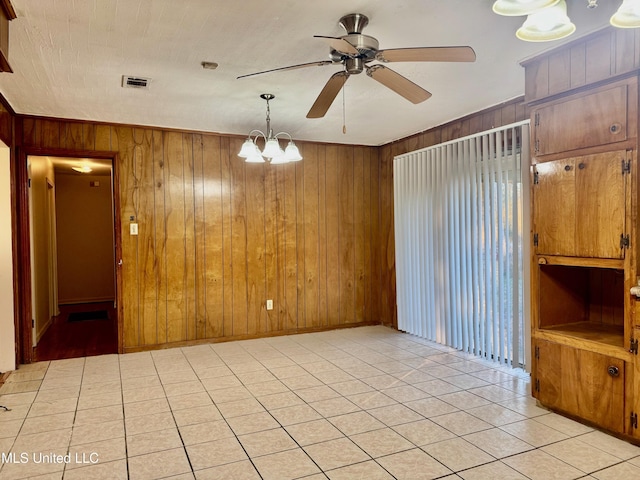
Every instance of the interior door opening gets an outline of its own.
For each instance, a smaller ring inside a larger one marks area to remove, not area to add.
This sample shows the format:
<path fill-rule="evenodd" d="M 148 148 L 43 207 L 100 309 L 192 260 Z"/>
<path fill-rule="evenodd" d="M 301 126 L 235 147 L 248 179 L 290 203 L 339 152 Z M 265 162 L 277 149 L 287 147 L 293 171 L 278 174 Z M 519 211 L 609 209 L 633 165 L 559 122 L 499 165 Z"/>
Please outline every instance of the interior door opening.
<path fill-rule="evenodd" d="M 29 210 L 31 255 L 32 317 L 34 360 L 39 361 L 114 353 L 118 352 L 118 324 L 116 302 L 115 224 L 113 186 L 113 166 L 111 159 L 69 158 L 31 155 L 26 158 L 29 177 Z"/>

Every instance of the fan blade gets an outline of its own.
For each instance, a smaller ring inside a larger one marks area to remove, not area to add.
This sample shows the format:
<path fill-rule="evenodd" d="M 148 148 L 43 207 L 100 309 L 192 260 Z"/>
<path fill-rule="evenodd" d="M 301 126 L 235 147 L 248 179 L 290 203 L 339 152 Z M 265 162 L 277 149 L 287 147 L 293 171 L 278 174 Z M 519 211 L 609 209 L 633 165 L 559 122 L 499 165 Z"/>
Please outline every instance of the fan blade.
<path fill-rule="evenodd" d="M 345 71 L 341 71 L 332 75 L 322 90 L 306 116 L 308 118 L 319 118 L 324 117 L 334 100 L 348 78 L 350 74 Z"/>
<path fill-rule="evenodd" d="M 476 59 L 475 51 L 470 47 L 464 45 L 459 47 L 422 47 L 381 50 L 376 53 L 376 60 L 383 62 L 418 62 L 422 61 L 439 62 L 474 62 Z"/>
<path fill-rule="evenodd" d="M 335 63 L 329 60 L 328 60 L 324 60 L 320 61 L 312 62 L 301 64 L 293 65 L 285 67 L 282 67 L 264 71 L 243 75 L 236 77 L 238 79 L 257 75 L 279 71 L 290 70 L 312 66 L 323 66 Z"/>
<path fill-rule="evenodd" d="M 324 36 L 319 36 L 317 35 L 313 38 L 318 38 L 324 41 L 332 47 L 335 50 L 340 53 L 351 55 L 359 55 L 359 51 L 355 47 L 345 40 L 341 38 L 332 37 Z"/>
<path fill-rule="evenodd" d="M 381 65 L 375 65 L 367 69 L 367 75 L 405 98 L 415 104 L 420 103 L 431 97 L 431 93 L 394 71 Z"/>

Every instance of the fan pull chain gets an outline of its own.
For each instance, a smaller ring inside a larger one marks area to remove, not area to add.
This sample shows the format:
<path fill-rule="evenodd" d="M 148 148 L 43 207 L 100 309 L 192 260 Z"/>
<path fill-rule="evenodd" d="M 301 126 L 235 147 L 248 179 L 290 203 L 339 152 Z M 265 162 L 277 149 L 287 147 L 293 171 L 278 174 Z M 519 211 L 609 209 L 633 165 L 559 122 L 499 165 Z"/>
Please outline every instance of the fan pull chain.
<path fill-rule="evenodd" d="M 345 99 L 345 87 L 343 83 L 342 92 L 342 97 L 343 117 L 343 126 L 342 130 L 343 134 L 346 134 L 347 130 L 346 129 L 346 118 Z"/>

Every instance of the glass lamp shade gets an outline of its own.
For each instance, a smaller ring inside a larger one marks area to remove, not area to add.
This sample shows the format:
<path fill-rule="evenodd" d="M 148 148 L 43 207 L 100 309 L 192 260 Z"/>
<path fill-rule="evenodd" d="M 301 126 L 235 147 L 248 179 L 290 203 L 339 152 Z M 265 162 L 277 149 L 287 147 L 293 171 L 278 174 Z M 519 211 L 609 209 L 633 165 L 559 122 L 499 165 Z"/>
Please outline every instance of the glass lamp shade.
<path fill-rule="evenodd" d="M 256 153 L 257 149 L 257 147 L 251 138 L 247 138 L 243 144 L 239 153 L 238 154 L 239 157 L 243 158 L 247 158 Z"/>
<path fill-rule="evenodd" d="M 623 0 L 622 4 L 613 16 L 611 17 L 610 22 L 613 26 L 620 28 L 636 28 L 640 27 L 640 0 Z"/>
<path fill-rule="evenodd" d="M 545 8 L 550 7 L 558 3 L 561 0 L 496 0 L 493 5 L 493 11 L 499 15 L 510 16 L 520 16 L 535 13 Z"/>
<path fill-rule="evenodd" d="M 282 151 L 279 144 L 277 139 L 272 137 L 273 138 L 268 139 L 263 150 L 262 155 L 267 158 L 271 158 L 275 157 Z"/>
<path fill-rule="evenodd" d="M 289 162 L 289 159 L 286 158 L 285 152 L 280 149 L 279 153 L 273 157 L 272 158 L 270 163 L 273 165 L 278 164 L 285 164 Z"/>
<path fill-rule="evenodd" d="M 293 141 L 290 141 L 284 152 L 284 157 L 285 157 L 287 161 L 291 161 L 293 162 L 302 160 L 303 157 L 301 155 L 297 147 Z"/>
<path fill-rule="evenodd" d="M 265 159 L 263 157 L 259 152 L 260 151 L 256 151 L 248 156 L 245 160 L 246 163 L 265 163 Z"/>
<path fill-rule="evenodd" d="M 517 30 L 516 35 L 520 40 L 535 42 L 540 42 L 556 40 L 567 37 L 575 32 L 576 28 L 569 18 L 566 13 L 566 0 L 562 0 L 555 5 L 533 14 L 529 15 L 521 28 Z"/>

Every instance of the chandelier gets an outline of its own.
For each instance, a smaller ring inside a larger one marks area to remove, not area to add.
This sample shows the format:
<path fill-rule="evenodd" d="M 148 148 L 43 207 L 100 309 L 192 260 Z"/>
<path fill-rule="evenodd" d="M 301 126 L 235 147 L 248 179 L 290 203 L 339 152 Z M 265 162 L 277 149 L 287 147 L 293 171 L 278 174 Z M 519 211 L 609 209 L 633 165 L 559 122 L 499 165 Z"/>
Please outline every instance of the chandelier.
<path fill-rule="evenodd" d="M 302 160 L 302 157 L 290 134 L 284 132 L 280 132 L 274 135 L 271 128 L 270 117 L 270 109 L 269 102 L 275 98 L 275 94 L 265 93 L 259 96 L 266 101 L 266 134 L 260 130 L 255 129 L 251 131 L 242 146 L 238 156 L 245 159 L 246 163 L 264 163 L 267 161 L 272 164 L 283 164 Z M 289 142 L 284 151 L 281 147 L 278 138 L 280 136 L 288 137 Z M 264 149 L 260 150 L 256 142 L 261 137 L 264 141 Z"/>
<path fill-rule="evenodd" d="M 520 16 L 527 15 L 527 19 L 521 27 L 517 30 L 516 35 L 520 40 L 535 42 L 549 41 L 564 38 L 575 32 L 576 28 L 567 15 L 567 6 L 565 0 L 496 0 L 493 6 L 493 11 L 498 14 L 508 16 Z M 620 28 L 635 28 L 640 27 L 640 0 L 623 0 L 621 5 L 610 20 L 611 25 Z M 592 9 L 598 6 L 598 0 L 587 0 L 587 7 Z"/>

